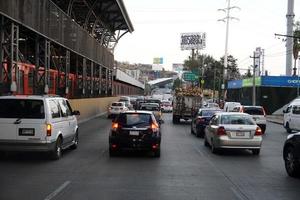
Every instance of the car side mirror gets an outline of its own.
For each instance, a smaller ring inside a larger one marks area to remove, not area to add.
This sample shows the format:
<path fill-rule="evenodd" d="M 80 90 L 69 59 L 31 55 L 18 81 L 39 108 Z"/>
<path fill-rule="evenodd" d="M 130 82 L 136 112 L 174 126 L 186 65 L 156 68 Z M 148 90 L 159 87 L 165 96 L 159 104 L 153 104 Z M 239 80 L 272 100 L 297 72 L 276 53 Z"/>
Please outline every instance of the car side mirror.
<path fill-rule="evenodd" d="M 80 111 L 76 110 L 75 109 L 72 113 L 72 115 L 80 115 Z"/>

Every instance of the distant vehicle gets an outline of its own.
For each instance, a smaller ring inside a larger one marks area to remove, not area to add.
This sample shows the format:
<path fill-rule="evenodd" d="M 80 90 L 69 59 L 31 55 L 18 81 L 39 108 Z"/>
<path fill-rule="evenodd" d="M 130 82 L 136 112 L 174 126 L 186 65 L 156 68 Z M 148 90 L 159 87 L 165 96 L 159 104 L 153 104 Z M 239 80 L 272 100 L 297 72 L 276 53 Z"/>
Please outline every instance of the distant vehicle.
<path fill-rule="evenodd" d="M 285 163 L 285 167 L 287 172 L 289 176 L 294 177 L 300 177 L 300 133 L 294 133 L 296 134 L 292 134 L 288 135 L 287 139 L 285 142 L 283 150 L 283 158 Z"/>
<path fill-rule="evenodd" d="M 108 111 L 108 118 L 114 117 L 122 112 L 129 110 L 125 105 L 125 102 L 113 102 L 109 108 Z"/>
<path fill-rule="evenodd" d="M 121 96 L 119 100 L 119 102 L 124 102 L 126 107 L 131 110 L 132 108 L 133 110 L 133 106 L 130 101 L 130 97 L 128 96 Z"/>
<path fill-rule="evenodd" d="M 140 110 L 152 111 L 155 117 L 157 122 L 161 123 L 162 121 L 162 114 L 161 109 L 158 103 L 142 103 L 140 106 Z"/>
<path fill-rule="evenodd" d="M 203 137 L 205 132 L 204 133 L 205 128 L 208 124 L 211 118 L 214 114 L 218 112 L 222 112 L 222 110 L 221 109 L 211 108 L 201 108 L 197 114 L 192 118 L 191 127 L 191 133 L 196 135 L 198 137 Z"/>
<path fill-rule="evenodd" d="M 159 99 L 151 98 L 147 98 L 147 100 L 146 98 L 144 102 L 147 103 L 155 103 L 159 104 L 160 107 L 161 105 L 161 100 Z"/>
<path fill-rule="evenodd" d="M 60 158 L 64 149 L 69 148 L 76 149 L 78 145 L 78 141 L 79 136 L 77 120 L 75 116 L 81 113 L 78 111 L 73 111 L 68 100 L 62 97 L 40 96 L 2 96 L 0 99 L 0 151 L 30 151 L 48 152 L 51 158 L 56 160 Z"/>
<path fill-rule="evenodd" d="M 164 112 L 172 112 L 173 108 L 172 106 L 172 102 L 164 100 L 163 100 L 161 104 L 161 111 Z"/>
<path fill-rule="evenodd" d="M 201 88 L 192 88 L 188 89 L 176 88 L 174 97 L 173 98 L 173 123 L 176 124 L 180 123 L 180 119 L 188 120 L 191 119 L 194 114 L 194 112 L 197 112 L 201 106 L 202 104 Z"/>
<path fill-rule="evenodd" d="M 205 107 L 210 108 L 219 108 L 219 105 L 216 103 L 207 103 Z"/>
<path fill-rule="evenodd" d="M 240 106 L 241 106 L 241 103 L 237 102 L 225 102 L 224 107 L 225 108 L 223 108 L 225 112 L 232 112 L 235 107 Z"/>
<path fill-rule="evenodd" d="M 221 112 L 215 114 L 210 121 L 208 126 L 206 126 L 205 131 L 204 142 L 205 146 L 211 146 L 212 153 L 217 153 L 223 148 L 246 149 L 250 149 L 254 155 L 259 155 L 262 142 L 262 133 L 261 129 L 257 125 L 249 114 L 241 113 L 225 112 Z"/>
<path fill-rule="evenodd" d="M 266 118 L 266 114 L 264 108 L 261 106 L 238 106 L 233 109 L 233 112 L 239 112 L 246 113 L 252 116 L 257 125 L 261 128 L 263 134 L 265 133 L 267 121 Z"/>
<path fill-rule="evenodd" d="M 151 151 L 155 157 L 160 157 L 160 153 L 161 135 L 159 126 L 152 112 L 146 111 L 127 111 L 122 113 L 112 122 L 112 126 L 109 137 L 109 155 L 112 156 L 116 155 L 119 151 L 129 149 L 140 150 L 144 150 Z"/>
<path fill-rule="evenodd" d="M 288 106 L 286 110 L 283 111 L 284 115 L 284 117 L 283 124 L 287 132 L 290 133 L 294 130 L 296 131 L 300 131 L 300 101 L 294 101 Z"/>

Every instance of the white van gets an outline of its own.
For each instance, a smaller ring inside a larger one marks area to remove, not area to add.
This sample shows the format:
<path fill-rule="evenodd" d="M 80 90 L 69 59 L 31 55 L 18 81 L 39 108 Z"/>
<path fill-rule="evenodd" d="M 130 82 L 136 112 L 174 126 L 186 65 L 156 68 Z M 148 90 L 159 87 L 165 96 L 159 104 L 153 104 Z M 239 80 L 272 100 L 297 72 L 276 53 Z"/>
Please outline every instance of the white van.
<path fill-rule="evenodd" d="M 300 131 L 300 101 L 293 101 L 287 108 L 287 109 L 283 111 L 284 115 L 284 118 L 283 123 L 284 127 L 288 133 L 290 133 L 294 130 L 296 131 Z"/>
<path fill-rule="evenodd" d="M 59 159 L 62 154 L 62 150 L 70 147 L 76 150 L 78 143 L 78 127 L 77 120 L 75 116 L 80 114 L 79 111 L 73 111 L 67 99 L 61 97 L 41 96 L 25 96 L 0 96 L 0 151 L 4 152 L 7 151 L 36 151 L 49 152 L 52 159 Z"/>
<path fill-rule="evenodd" d="M 232 112 L 235 107 L 240 106 L 241 106 L 241 103 L 237 102 L 225 102 L 224 107 L 225 108 L 223 108 L 225 112 Z"/>

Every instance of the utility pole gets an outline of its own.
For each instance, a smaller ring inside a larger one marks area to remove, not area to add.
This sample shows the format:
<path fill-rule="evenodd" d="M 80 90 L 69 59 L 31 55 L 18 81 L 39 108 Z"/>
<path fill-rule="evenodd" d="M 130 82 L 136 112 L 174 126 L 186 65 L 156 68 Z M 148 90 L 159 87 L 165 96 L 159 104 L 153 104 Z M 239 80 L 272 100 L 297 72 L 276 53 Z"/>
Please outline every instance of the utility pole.
<path fill-rule="evenodd" d="M 250 58 L 253 58 L 253 84 L 252 99 L 252 105 L 255 106 L 256 106 L 256 80 L 255 82 L 256 77 L 255 74 L 256 70 L 255 59 L 260 58 L 259 55 L 257 58 L 256 55 L 255 50 L 253 53 L 253 56 L 250 56 Z"/>
<path fill-rule="evenodd" d="M 291 76 L 292 74 L 292 53 L 289 53 L 293 51 L 293 40 L 291 37 L 287 37 L 286 44 L 286 74 L 287 76 Z M 293 29 L 294 15 L 295 17 L 294 10 L 294 0 L 288 0 L 288 10 L 286 15 L 287 21 L 287 32 L 286 34 L 290 36 L 293 36 Z M 295 68 L 294 70 L 294 76 L 296 73 Z"/>
<path fill-rule="evenodd" d="M 225 43 L 225 47 L 224 64 L 223 73 L 222 90 L 223 88 L 222 92 L 223 100 L 225 100 L 225 84 L 227 79 L 227 75 L 228 59 L 228 46 L 229 28 L 229 20 L 235 19 L 238 20 L 240 19 L 233 17 L 230 16 L 230 10 L 235 8 L 240 9 L 239 7 L 234 6 L 230 6 L 230 0 L 227 0 L 227 8 L 222 9 L 218 9 L 218 11 L 224 11 L 226 13 L 226 17 L 222 18 L 224 19 L 220 19 L 217 21 L 222 21 L 226 23 L 226 30 Z"/>

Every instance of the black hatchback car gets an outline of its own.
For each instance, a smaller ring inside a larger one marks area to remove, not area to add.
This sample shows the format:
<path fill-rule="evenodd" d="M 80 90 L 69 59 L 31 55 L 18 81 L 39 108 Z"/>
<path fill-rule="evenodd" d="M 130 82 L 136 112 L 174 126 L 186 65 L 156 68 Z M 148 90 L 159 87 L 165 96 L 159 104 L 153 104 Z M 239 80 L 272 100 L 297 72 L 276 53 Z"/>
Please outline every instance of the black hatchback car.
<path fill-rule="evenodd" d="M 152 112 L 146 111 L 127 111 L 118 115 L 118 117 L 112 122 L 112 126 L 109 137 L 109 155 L 113 156 L 121 150 L 142 150 L 151 151 L 155 157 L 160 157 L 160 151 L 161 135 L 159 126 Z"/>
<path fill-rule="evenodd" d="M 300 177 L 300 133 L 296 133 L 294 134 L 290 134 L 285 142 L 283 150 L 283 158 L 285 163 L 285 167 L 287 172 L 289 176 L 294 177 Z"/>
<path fill-rule="evenodd" d="M 208 124 L 212 116 L 217 112 L 221 112 L 223 110 L 216 108 L 201 108 L 192 119 L 191 126 L 191 133 L 196 135 L 198 137 L 202 137 L 204 136 L 204 132 L 205 128 Z"/>

